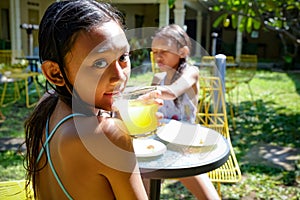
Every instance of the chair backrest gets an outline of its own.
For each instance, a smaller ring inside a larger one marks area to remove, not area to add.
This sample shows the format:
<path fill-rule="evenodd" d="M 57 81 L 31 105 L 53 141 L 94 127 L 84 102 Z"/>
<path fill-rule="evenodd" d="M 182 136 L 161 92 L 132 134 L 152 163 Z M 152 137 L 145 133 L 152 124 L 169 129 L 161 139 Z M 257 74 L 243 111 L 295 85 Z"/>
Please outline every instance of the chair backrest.
<path fill-rule="evenodd" d="M 200 75 L 201 76 L 205 77 L 209 76 L 212 76 L 214 73 L 215 68 L 216 70 L 216 60 L 214 56 L 203 56 L 202 55 L 199 69 Z"/>
<path fill-rule="evenodd" d="M 239 81 L 242 82 L 248 82 L 253 78 L 255 74 L 257 69 L 258 61 L 257 55 L 242 54 L 240 57 L 240 60 L 238 64 L 238 68 L 240 71 L 239 70 L 240 76 Z"/>
<path fill-rule="evenodd" d="M 199 101 L 198 108 L 198 112 L 196 116 L 196 122 L 202 125 L 210 128 L 215 130 L 220 133 L 226 138 L 230 148 L 230 154 L 227 161 L 223 165 L 216 169 L 207 173 L 211 181 L 217 183 L 218 191 L 220 195 L 220 183 L 234 183 L 240 181 L 242 177 L 241 174 L 240 168 L 233 149 L 230 137 L 227 118 L 225 102 L 222 86 L 221 82 L 219 77 L 200 77 L 200 93 L 201 97 Z"/>
<path fill-rule="evenodd" d="M 226 63 L 231 63 L 229 64 L 234 63 L 235 63 L 235 60 L 233 56 L 226 56 Z"/>
<path fill-rule="evenodd" d="M 236 62 L 234 57 L 232 56 L 226 56 L 226 72 L 225 81 L 226 89 L 226 93 L 228 93 L 234 89 L 237 86 L 238 82 L 238 75 L 240 74 L 236 73 L 236 71 L 238 66 Z"/>
<path fill-rule="evenodd" d="M 12 181 L 6 181 L 0 182 L 0 199 L 3 200 L 20 200 L 33 199 L 33 193 L 30 193 L 28 197 L 26 197 L 25 186 L 25 180 L 14 180 Z M 31 190 L 30 192 L 32 192 Z"/>
<path fill-rule="evenodd" d="M 215 57 L 213 56 L 202 56 L 201 58 L 201 62 L 204 63 L 214 63 L 215 61 Z"/>
<path fill-rule="evenodd" d="M 255 69 L 257 68 L 257 66 L 258 60 L 257 55 L 243 54 L 240 57 L 240 61 L 239 63 L 240 67 Z"/>
<path fill-rule="evenodd" d="M 198 107 L 198 111 L 196 117 L 196 123 L 197 123 L 215 130 L 220 133 L 226 138 L 229 139 L 228 123 L 227 119 L 226 108 L 223 90 L 221 81 L 219 77 L 210 76 L 212 77 L 199 77 L 200 85 L 200 93 Z"/>
<path fill-rule="evenodd" d="M 1 69 L 0 68 L 0 73 L 2 73 L 5 71 L 14 71 L 16 68 L 15 72 L 19 72 L 23 70 L 21 69 L 28 66 L 28 62 L 25 60 L 19 60 L 15 58 L 17 57 L 24 56 L 24 54 L 22 50 L 0 50 L 0 65 L 3 65 Z"/>
<path fill-rule="evenodd" d="M 157 73 L 161 71 L 160 70 L 156 63 L 155 64 L 154 56 L 152 51 L 150 51 L 150 58 L 152 71 L 153 73 Z"/>
<path fill-rule="evenodd" d="M 0 64 L 4 64 L 8 66 L 10 66 L 12 62 L 12 50 L 0 50 Z"/>

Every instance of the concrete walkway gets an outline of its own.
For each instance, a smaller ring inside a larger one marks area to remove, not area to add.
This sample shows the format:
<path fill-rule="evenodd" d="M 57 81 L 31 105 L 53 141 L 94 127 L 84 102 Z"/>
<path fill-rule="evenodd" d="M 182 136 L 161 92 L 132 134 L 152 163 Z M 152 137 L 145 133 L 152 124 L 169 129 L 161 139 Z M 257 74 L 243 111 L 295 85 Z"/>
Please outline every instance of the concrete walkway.
<path fill-rule="evenodd" d="M 298 148 L 284 147 L 266 144 L 264 143 L 259 143 L 251 148 L 247 154 L 248 155 L 244 156 L 241 162 L 251 164 L 260 164 L 273 167 L 280 168 L 285 169 L 283 170 L 291 171 L 295 170 L 296 166 L 296 163 L 299 162 L 300 164 L 300 149 Z"/>
<path fill-rule="evenodd" d="M 0 138 L 0 151 L 5 151 L 10 150 L 17 151 L 22 150 L 20 151 L 25 151 L 26 149 L 25 145 L 22 145 L 23 142 L 24 142 L 24 138 Z M 20 147 L 21 144 L 22 146 Z"/>

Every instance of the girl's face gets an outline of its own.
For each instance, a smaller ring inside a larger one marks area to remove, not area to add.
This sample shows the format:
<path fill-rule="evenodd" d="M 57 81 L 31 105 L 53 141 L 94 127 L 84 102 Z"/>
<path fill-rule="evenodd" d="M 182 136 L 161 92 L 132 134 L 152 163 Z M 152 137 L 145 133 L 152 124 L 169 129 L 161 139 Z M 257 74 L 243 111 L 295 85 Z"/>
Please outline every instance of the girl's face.
<path fill-rule="evenodd" d="M 93 107 L 95 107 L 100 109 L 111 110 L 114 95 L 124 90 L 127 81 L 130 75 L 129 44 L 123 31 L 117 23 L 113 22 L 107 22 L 95 28 L 88 32 L 84 31 L 79 32 L 76 38 L 74 46 L 65 58 L 66 64 L 66 71 L 67 77 L 82 100 Z"/>
<path fill-rule="evenodd" d="M 152 50 L 155 62 L 156 62 L 160 69 L 160 70 L 165 71 L 172 69 L 173 69 L 177 70 L 179 62 L 181 57 L 179 55 L 178 51 L 177 44 L 173 42 L 169 39 L 161 38 L 154 38 L 152 42 Z"/>

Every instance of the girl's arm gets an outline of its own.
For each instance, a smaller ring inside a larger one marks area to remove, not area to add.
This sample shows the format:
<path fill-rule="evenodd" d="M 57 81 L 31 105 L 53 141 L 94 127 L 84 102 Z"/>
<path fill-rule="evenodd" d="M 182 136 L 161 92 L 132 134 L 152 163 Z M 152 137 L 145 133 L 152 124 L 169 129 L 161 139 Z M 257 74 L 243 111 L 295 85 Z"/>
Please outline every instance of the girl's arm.
<path fill-rule="evenodd" d="M 105 174 L 109 181 L 111 185 L 115 195 L 116 199 L 129 199 L 127 200 L 136 199 L 148 199 L 141 177 L 136 157 L 133 149 L 132 140 L 124 126 L 123 122 L 117 119 L 111 119 L 113 118 L 107 120 L 107 124 L 104 125 L 103 130 L 108 139 L 114 144 L 110 149 L 111 154 L 110 159 L 118 162 L 111 162 L 112 165 L 108 168 Z"/>
<path fill-rule="evenodd" d="M 158 84 L 157 89 L 161 91 L 161 95 L 156 98 L 159 98 L 167 100 L 173 100 L 175 99 L 184 93 L 188 90 L 194 85 L 197 84 L 199 76 L 199 72 L 197 68 L 195 67 L 191 67 L 191 66 L 184 70 L 184 71 L 181 77 L 175 81 L 175 82 L 170 85 L 166 85 L 162 86 L 159 85 Z M 152 85 L 157 85 L 156 83 L 159 78 L 156 76 L 154 76 L 152 83 Z"/>

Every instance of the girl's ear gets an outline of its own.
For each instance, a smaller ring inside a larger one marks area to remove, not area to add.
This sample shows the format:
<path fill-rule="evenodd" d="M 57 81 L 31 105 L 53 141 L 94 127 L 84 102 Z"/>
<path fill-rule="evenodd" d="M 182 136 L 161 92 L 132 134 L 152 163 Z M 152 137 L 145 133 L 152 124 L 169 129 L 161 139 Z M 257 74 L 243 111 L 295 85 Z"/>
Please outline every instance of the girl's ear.
<path fill-rule="evenodd" d="M 189 54 L 190 52 L 188 47 L 186 46 L 183 47 L 179 49 L 179 54 L 181 58 L 186 58 Z"/>
<path fill-rule="evenodd" d="M 48 61 L 44 61 L 41 66 L 42 71 L 47 80 L 51 83 L 58 86 L 64 86 L 65 84 L 65 82 L 60 70 L 59 65 L 55 62 L 47 60 Z"/>

